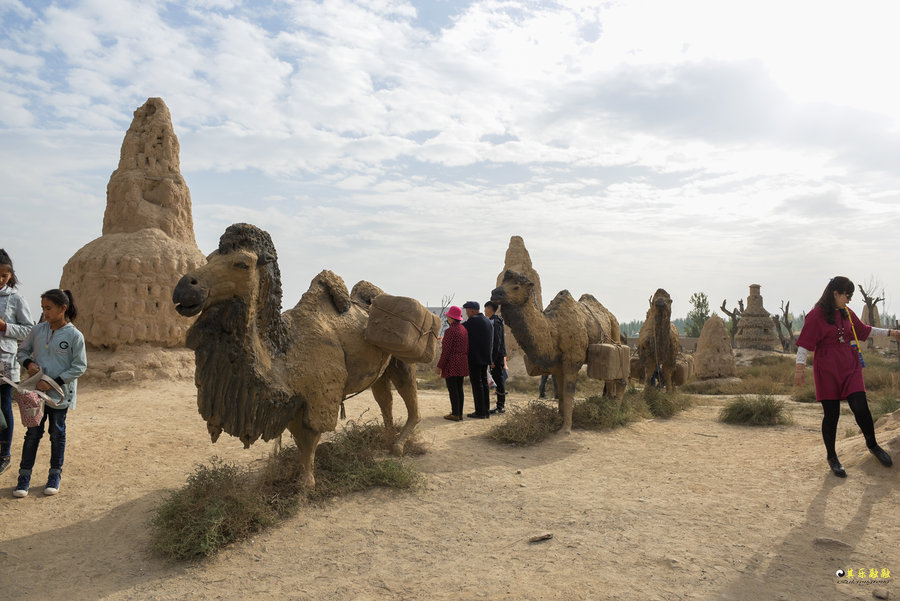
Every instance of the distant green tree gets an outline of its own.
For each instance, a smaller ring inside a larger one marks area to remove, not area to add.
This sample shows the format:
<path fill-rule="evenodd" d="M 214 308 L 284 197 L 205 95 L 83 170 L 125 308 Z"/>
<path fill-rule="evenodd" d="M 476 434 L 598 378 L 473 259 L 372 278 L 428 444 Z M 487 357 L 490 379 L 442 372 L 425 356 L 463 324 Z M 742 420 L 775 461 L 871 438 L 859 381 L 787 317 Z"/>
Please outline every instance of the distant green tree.
<path fill-rule="evenodd" d="M 690 302 L 693 308 L 687 315 L 685 321 L 685 335 L 689 337 L 699 337 L 704 324 L 710 316 L 710 310 L 707 295 L 702 292 L 698 292 L 691 295 Z"/>

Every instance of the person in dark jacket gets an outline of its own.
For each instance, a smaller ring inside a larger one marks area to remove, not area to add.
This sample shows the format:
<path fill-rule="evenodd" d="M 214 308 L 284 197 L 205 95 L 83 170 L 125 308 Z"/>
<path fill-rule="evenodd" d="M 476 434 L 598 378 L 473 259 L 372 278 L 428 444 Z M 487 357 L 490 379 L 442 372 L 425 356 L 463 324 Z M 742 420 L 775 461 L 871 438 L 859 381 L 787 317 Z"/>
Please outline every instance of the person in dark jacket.
<path fill-rule="evenodd" d="M 461 325 L 462 317 L 462 310 L 457 306 L 450 306 L 445 315 L 448 325 L 441 342 L 441 354 L 435 370 L 446 382 L 450 398 L 451 412 L 443 417 L 452 421 L 462 421 L 464 400 L 463 385 L 463 378 L 469 374 L 468 367 L 468 335 L 466 329 Z"/>
<path fill-rule="evenodd" d="M 490 366 L 490 374 L 495 384 L 497 397 L 495 409 L 491 409 L 490 413 L 496 413 L 501 414 L 505 413 L 505 382 L 508 373 L 507 369 L 504 322 L 501 316 L 495 312 L 500 308 L 494 301 L 487 301 L 484 306 L 484 315 L 491 321 L 493 330 L 492 349 L 492 354 Z"/>
<path fill-rule="evenodd" d="M 489 404 L 489 386 L 487 376 L 488 368 L 491 362 L 493 334 L 491 321 L 480 312 L 480 304 L 475 301 L 468 301 L 462 305 L 468 317 L 463 324 L 468 333 L 468 357 L 469 377 L 473 392 L 475 411 L 467 416 L 471 418 L 486 419 L 490 417 Z"/>

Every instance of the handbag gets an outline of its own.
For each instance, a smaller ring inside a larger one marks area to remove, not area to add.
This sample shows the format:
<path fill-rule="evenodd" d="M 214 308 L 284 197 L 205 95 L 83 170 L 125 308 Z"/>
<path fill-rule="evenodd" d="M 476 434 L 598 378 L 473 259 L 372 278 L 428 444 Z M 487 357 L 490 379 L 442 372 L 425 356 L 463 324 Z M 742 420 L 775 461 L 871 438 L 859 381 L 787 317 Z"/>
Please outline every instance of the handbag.
<path fill-rule="evenodd" d="M 35 391 L 28 391 L 24 392 L 16 391 L 13 395 L 13 400 L 18 404 L 21 418 L 22 425 L 26 427 L 33 427 L 38 426 L 43 418 L 44 408 L 44 401 Z"/>

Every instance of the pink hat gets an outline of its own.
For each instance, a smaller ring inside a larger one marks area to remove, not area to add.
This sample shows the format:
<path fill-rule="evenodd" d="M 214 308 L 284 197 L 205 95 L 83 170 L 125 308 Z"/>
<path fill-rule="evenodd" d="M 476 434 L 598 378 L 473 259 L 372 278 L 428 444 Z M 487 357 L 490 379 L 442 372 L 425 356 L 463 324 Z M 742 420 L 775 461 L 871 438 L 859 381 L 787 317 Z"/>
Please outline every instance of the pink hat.
<path fill-rule="evenodd" d="M 445 315 L 457 321 L 462 321 L 462 310 L 457 306 L 452 306 L 446 311 Z"/>

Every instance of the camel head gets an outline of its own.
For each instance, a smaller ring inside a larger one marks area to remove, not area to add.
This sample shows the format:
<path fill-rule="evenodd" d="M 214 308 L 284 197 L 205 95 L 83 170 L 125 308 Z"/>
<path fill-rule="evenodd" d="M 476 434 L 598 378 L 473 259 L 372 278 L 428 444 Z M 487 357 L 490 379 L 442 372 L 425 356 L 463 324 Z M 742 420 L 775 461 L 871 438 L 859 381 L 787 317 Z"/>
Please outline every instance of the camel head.
<path fill-rule="evenodd" d="M 654 294 L 650 299 L 650 309 L 647 313 L 655 312 L 667 316 L 667 317 L 671 315 L 671 307 L 672 301 L 670 295 L 665 290 L 660 288 Z"/>
<path fill-rule="evenodd" d="M 529 301 L 534 301 L 534 283 L 525 276 L 511 270 L 506 270 L 501 285 L 493 290 L 491 294 L 491 300 L 501 305 L 523 305 Z"/>
<path fill-rule="evenodd" d="M 260 292 L 266 292 L 269 298 L 258 299 L 266 305 L 275 300 L 276 314 L 280 315 L 281 286 L 276 253 L 268 233 L 248 224 L 234 224 L 227 229 L 220 239 L 219 248 L 207 257 L 207 264 L 185 275 L 180 279 L 173 292 L 173 302 L 178 313 L 184 316 L 194 316 L 215 305 L 232 300 L 242 300 L 246 302 L 257 300 Z"/>

